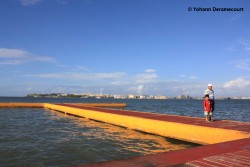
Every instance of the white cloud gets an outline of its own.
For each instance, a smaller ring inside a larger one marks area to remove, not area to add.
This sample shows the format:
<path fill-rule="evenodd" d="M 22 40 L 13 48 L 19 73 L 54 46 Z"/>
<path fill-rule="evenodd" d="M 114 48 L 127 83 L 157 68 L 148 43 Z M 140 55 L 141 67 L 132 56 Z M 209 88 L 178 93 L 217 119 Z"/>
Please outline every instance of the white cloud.
<path fill-rule="evenodd" d="M 128 91 L 127 92 L 140 94 L 153 95 L 165 95 L 169 96 L 184 95 L 198 96 L 202 96 L 204 91 L 206 88 L 206 84 L 199 82 L 175 81 L 172 80 L 168 81 L 158 81 L 151 83 L 137 84 L 133 84 L 127 89 Z M 125 86 L 122 87 L 125 87 L 121 90 L 126 90 Z"/>
<path fill-rule="evenodd" d="M 119 79 L 124 77 L 125 75 L 126 77 L 126 73 L 124 72 L 114 72 L 112 73 L 94 73 L 94 77 L 96 78 L 107 79 Z"/>
<path fill-rule="evenodd" d="M 57 73 L 39 74 L 29 74 L 24 76 L 27 77 L 44 78 L 61 79 L 66 79 L 83 80 L 94 80 L 111 79 L 118 79 L 122 78 L 127 74 L 123 72 L 104 73 L 73 73 L 67 72 L 69 73 Z"/>
<path fill-rule="evenodd" d="M 158 71 L 154 69 L 153 69 L 146 69 L 145 72 L 148 73 L 154 73 Z"/>
<path fill-rule="evenodd" d="M 187 75 L 181 74 L 183 75 L 179 75 L 179 77 L 183 77 L 181 78 L 186 77 L 187 77 Z"/>
<path fill-rule="evenodd" d="M 141 83 L 146 83 L 155 82 L 157 80 L 158 76 L 156 73 L 157 70 L 153 69 L 147 69 L 143 71 L 146 73 L 143 73 L 135 75 L 135 78 L 134 76 L 136 83 L 143 84 Z"/>
<path fill-rule="evenodd" d="M 246 39 L 240 39 L 236 41 L 235 41 L 223 49 L 225 50 L 232 53 L 233 52 L 235 53 L 241 51 L 245 51 L 250 52 L 250 40 Z"/>
<path fill-rule="evenodd" d="M 88 72 L 91 70 L 86 66 L 79 65 L 81 66 L 73 65 L 73 66 L 61 64 L 57 64 L 56 66 L 64 70 L 65 71 L 69 71 L 74 72 L 72 71 L 77 72 L 77 71 L 80 72 L 84 72 L 82 71 L 87 72 Z"/>
<path fill-rule="evenodd" d="M 44 0 L 20 0 L 21 4 L 25 6 L 30 6 L 35 5 L 43 1 Z"/>
<path fill-rule="evenodd" d="M 144 85 L 138 85 L 138 89 L 137 87 L 138 91 L 138 94 L 142 94 L 143 93 Z"/>
<path fill-rule="evenodd" d="M 196 76 L 189 76 L 189 79 L 198 79 L 198 77 Z"/>
<path fill-rule="evenodd" d="M 88 68 L 85 66 L 77 66 L 76 69 L 79 70 L 88 71 Z"/>
<path fill-rule="evenodd" d="M 24 75 L 27 77 L 43 78 L 54 79 L 58 80 L 59 79 L 64 79 L 68 81 L 72 81 L 76 80 L 81 81 L 94 81 L 98 80 L 98 83 L 90 84 L 94 87 L 93 91 L 99 90 L 101 88 L 105 87 L 105 92 L 116 94 L 141 94 L 164 95 L 177 95 L 184 94 L 193 95 L 202 94 L 204 88 L 206 88 L 206 84 L 202 84 L 188 81 L 167 81 L 159 80 L 158 75 L 154 73 L 143 73 L 132 76 L 128 76 L 128 74 L 124 72 L 102 73 L 90 73 L 86 72 L 84 73 L 70 72 L 65 73 L 56 73 L 40 74 L 36 74 Z M 86 87 L 89 87 L 83 83 L 81 89 L 85 90 L 85 86 Z M 197 78 L 194 76 L 188 76 L 194 79 Z M 86 89 L 89 90 L 89 88 Z"/>
<path fill-rule="evenodd" d="M 20 60 L 16 59 L 14 60 L 5 60 L 1 61 L 0 59 L 0 66 L 1 64 L 4 65 L 18 65 L 23 64 L 26 62 L 24 60 L 18 59 Z"/>
<path fill-rule="evenodd" d="M 110 85 L 128 85 L 129 83 L 130 82 L 118 81 L 114 81 L 110 83 L 112 84 Z"/>
<path fill-rule="evenodd" d="M 239 60 L 234 63 L 235 64 L 237 68 L 246 70 L 250 70 L 250 59 L 241 59 L 243 60 Z"/>
<path fill-rule="evenodd" d="M 227 88 L 232 89 L 237 89 L 241 88 L 239 89 L 245 88 L 250 86 L 250 80 L 249 80 L 245 78 L 241 77 L 239 78 L 238 78 L 234 80 L 229 81 L 224 84 L 223 87 L 229 89 Z"/>
<path fill-rule="evenodd" d="M 26 57 L 28 53 L 25 51 L 16 49 L 12 49 L 0 48 L 0 58 L 22 58 Z"/>
<path fill-rule="evenodd" d="M 54 58 L 47 56 L 38 56 L 28 52 L 24 50 L 18 49 L 14 49 L 0 48 L 0 64 L 7 65 L 15 65 L 24 64 L 30 62 L 54 62 L 55 60 Z"/>
<path fill-rule="evenodd" d="M 56 60 L 54 58 L 47 56 L 31 56 L 27 58 L 31 61 L 46 62 L 53 62 Z"/>
<path fill-rule="evenodd" d="M 22 87 L 19 88 L 24 90 L 19 90 L 20 94 L 23 92 L 23 95 L 30 93 L 36 92 L 51 93 L 55 92 L 62 93 L 86 93 L 90 92 L 95 93 L 99 93 L 102 88 L 104 93 L 117 94 L 134 94 L 157 95 L 164 95 L 171 96 L 184 95 L 197 96 L 202 97 L 203 93 L 207 86 L 207 84 L 199 80 L 193 80 L 197 78 L 196 76 L 182 75 L 179 77 L 192 78 L 185 80 L 168 80 L 160 79 L 157 74 L 153 73 L 143 73 L 135 75 L 129 75 L 124 72 L 98 73 L 91 73 L 86 71 L 84 72 L 44 73 L 36 74 L 26 74 L 28 75 L 18 74 L 29 78 L 22 79 L 25 81 L 35 81 L 39 83 L 35 85 L 31 85 L 27 86 L 32 91 L 28 91 Z M 217 83 L 214 89 L 215 89 L 216 97 L 224 96 L 245 95 L 249 95 L 250 87 L 250 79 L 241 77 L 227 82 L 224 85 Z M 43 84 L 39 86 L 40 79 L 36 78 L 42 78 L 41 80 L 42 82 L 46 81 L 48 84 Z M 4 90 L 5 94 L 8 94 L 8 92 L 14 92 L 9 89 Z M 13 87 L 18 87 L 16 86 L 10 86 Z M 4 93 L 2 92 L 0 95 Z"/>
<path fill-rule="evenodd" d="M 154 82 L 158 77 L 158 75 L 154 73 L 148 73 L 144 74 L 137 74 L 136 77 L 136 82 L 139 83 L 145 83 Z"/>
<path fill-rule="evenodd" d="M 184 78 L 194 79 L 198 79 L 198 77 L 193 75 L 188 76 L 190 75 L 181 74 L 183 75 L 179 75 L 179 77 Z"/>

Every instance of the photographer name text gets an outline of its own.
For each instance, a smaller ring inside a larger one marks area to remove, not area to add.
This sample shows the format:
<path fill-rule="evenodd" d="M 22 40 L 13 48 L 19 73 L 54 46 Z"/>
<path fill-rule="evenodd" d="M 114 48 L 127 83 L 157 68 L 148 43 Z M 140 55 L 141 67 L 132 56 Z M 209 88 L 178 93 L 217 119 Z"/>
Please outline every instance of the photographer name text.
<path fill-rule="evenodd" d="M 229 7 L 225 8 L 213 7 L 208 8 L 200 7 L 188 7 L 188 11 L 201 12 L 243 12 L 244 10 L 244 8 L 227 8 Z"/>

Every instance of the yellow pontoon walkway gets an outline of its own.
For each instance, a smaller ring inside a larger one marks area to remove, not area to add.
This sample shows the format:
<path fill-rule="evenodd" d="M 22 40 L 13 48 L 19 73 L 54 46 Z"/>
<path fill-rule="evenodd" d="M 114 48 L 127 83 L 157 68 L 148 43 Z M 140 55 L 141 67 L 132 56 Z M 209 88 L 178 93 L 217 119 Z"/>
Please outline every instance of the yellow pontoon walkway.
<path fill-rule="evenodd" d="M 71 104 L 49 104 L 45 103 L 43 107 L 47 108 L 65 113 L 83 117 L 133 129 L 163 136 L 201 144 L 205 146 L 203 146 L 182 150 L 137 157 L 129 159 L 98 163 L 94 164 L 80 165 L 79 166 L 123 167 L 132 166 L 172 166 L 174 165 L 189 166 L 250 166 L 250 123 L 237 122 L 235 121 L 219 120 L 207 123 L 204 119 L 191 117 L 169 115 L 143 112 L 130 111 L 126 110 L 112 109 L 93 107 L 79 106 Z"/>
<path fill-rule="evenodd" d="M 44 107 L 44 103 L 33 103 L 29 102 L 31 103 L 23 102 L 1 102 L 0 104 L 0 108 L 9 108 L 18 107 L 16 108 L 23 107 L 39 108 L 43 108 Z M 126 107 L 126 103 L 64 103 L 67 104 L 71 104 L 80 106 L 84 106 L 101 107 Z"/>

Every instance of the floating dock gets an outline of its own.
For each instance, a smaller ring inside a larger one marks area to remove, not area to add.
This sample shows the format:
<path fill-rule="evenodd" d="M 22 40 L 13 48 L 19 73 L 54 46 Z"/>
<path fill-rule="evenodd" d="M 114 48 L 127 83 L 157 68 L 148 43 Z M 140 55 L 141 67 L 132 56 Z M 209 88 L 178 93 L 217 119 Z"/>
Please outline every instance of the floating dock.
<path fill-rule="evenodd" d="M 72 104 L 44 104 L 44 107 L 64 113 L 83 117 L 124 127 L 153 134 L 159 135 L 195 143 L 202 144 L 203 146 L 176 151 L 154 154 L 127 159 L 96 163 L 94 164 L 78 165 L 78 167 L 124 167 L 131 166 L 129 167 L 160 166 L 202 166 L 206 167 L 213 166 L 250 166 L 250 123 L 239 122 L 235 121 L 220 120 L 213 122 L 205 122 L 205 119 L 199 118 L 152 113 L 113 109 L 93 107 L 79 106 Z"/>
<path fill-rule="evenodd" d="M 246 138 L 250 138 L 250 124 L 246 123 L 229 121 L 218 121 L 211 123 L 205 122 L 205 120 L 201 118 L 179 116 L 159 114 L 155 113 L 143 112 L 130 111 L 126 110 L 112 109 L 93 107 L 80 106 L 71 104 L 46 104 L 45 102 L 44 107 L 58 111 L 68 114 L 79 116 L 124 127 L 136 130 L 158 135 L 177 139 L 181 140 L 200 144 L 204 145 L 208 144 L 212 144 L 235 140 Z"/>
<path fill-rule="evenodd" d="M 44 107 L 44 103 L 31 103 L 15 102 L 9 102 L 7 103 L 0 103 L 0 108 L 20 108 L 18 107 L 23 108 L 21 107 L 28 108 L 42 108 Z M 126 103 L 63 103 L 66 104 L 81 106 L 98 107 L 126 107 Z"/>
<path fill-rule="evenodd" d="M 239 167 L 246 166 L 250 166 L 250 123 L 224 120 L 218 120 L 214 122 L 205 122 L 205 118 L 199 118 L 161 114 L 145 112 L 140 112 L 116 109 L 100 108 L 101 107 L 118 107 L 120 104 L 114 103 L 106 104 L 108 103 L 74 103 L 68 104 L 30 103 L 23 104 L 11 103 L 6 104 L 0 103 L 0 107 L 44 107 L 53 110 L 72 115 L 83 117 L 94 120 L 104 122 L 123 127 L 149 133 L 177 139 L 190 142 L 201 144 L 202 146 L 176 151 L 166 152 L 126 159 L 105 162 L 101 162 L 93 164 L 86 164 L 76 166 L 78 167 L 128 167 L 126 166 L 134 167 L 157 166 L 161 167 L 166 166 L 178 166 L 205 167 L 218 166 L 222 167 L 229 166 Z M 124 107 L 123 102 L 121 107 Z"/>
<path fill-rule="evenodd" d="M 188 149 L 169 152 L 157 153 L 157 154 L 141 156 L 133 158 L 105 162 L 101 162 L 92 164 L 78 165 L 73 167 L 169 167 L 167 166 L 176 167 L 250 167 L 250 138 L 247 139 L 242 139 L 234 141 L 226 142 L 221 143 L 191 148 Z"/>
<path fill-rule="evenodd" d="M 42 108 L 44 107 L 44 103 L 29 103 L 13 102 L 9 102 L 5 103 L 0 103 L 0 108 Z"/>

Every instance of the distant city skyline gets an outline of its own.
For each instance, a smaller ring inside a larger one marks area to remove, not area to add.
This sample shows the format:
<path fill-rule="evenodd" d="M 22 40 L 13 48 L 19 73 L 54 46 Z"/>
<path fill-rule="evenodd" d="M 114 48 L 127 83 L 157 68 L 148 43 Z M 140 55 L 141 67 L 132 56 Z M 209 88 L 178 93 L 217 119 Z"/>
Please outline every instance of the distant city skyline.
<path fill-rule="evenodd" d="M 161 100 L 166 99 L 193 99 L 202 100 L 204 99 L 204 95 L 197 96 L 193 97 L 188 95 L 183 95 L 185 94 L 175 96 L 157 95 L 150 95 L 142 94 L 144 95 L 136 94 L 107 94 L 99 93 L 101 94 L 89 93 L 79 93 L 75 94 L 69 93 L 52 93 L 48 94 L 28 94 L 24 97 L 44 98 L 95 98 L 99 99 L 100 98 L 105 98 L 124 99 L 157 99 Z M 220 96 L 215 99 L 222 99 L 220 100 L 227 99 L 250 99 L 250 96 Z"/>
<path fill-rule="evenodd" d="M 171 96 L 188 95 L 195 97 L 201 97 L 209 82 L 214 85 L 215 96 L 221 97 L 250 96 L 250 2 L 245 0 L 191 1 L 178 0 L 174 1 L 166 0 L 110 0 L 106 1 L 100 0 L 79 0 L 75 1 L 65 0 L 8 0 L 0 2 L 0 96 L 24 96 L 31 93 L 78 93 L 87 92 L 109 94 L 139 94 Z M 192 9 L 213 8 L 243 8 L 243 11 L 200 11 Z"/>

